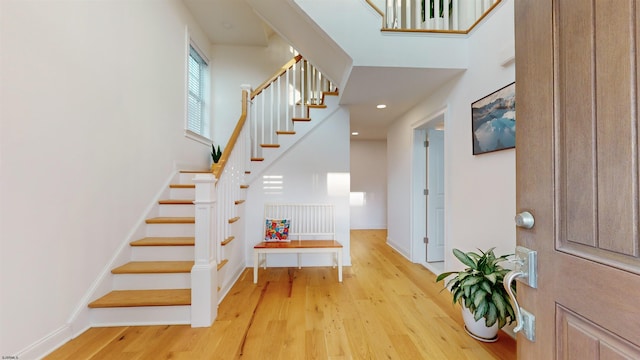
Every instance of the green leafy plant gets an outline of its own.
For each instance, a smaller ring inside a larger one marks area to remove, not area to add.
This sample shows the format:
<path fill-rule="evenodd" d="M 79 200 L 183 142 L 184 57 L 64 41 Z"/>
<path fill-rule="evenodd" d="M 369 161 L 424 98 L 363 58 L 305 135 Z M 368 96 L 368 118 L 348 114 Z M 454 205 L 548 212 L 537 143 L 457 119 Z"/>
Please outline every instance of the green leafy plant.
<path fill-rule="evenodd" d="M 428 17 L 433 18 L 440 17 L 444 17 L 444 0 L 439 0 L 439 16 L 435 16 L 435 1 L 437 0 L 429 0 L 430 4 L 430 13 L 429 11 L 430 16 Z M 425 12 L 426 7 L 425 4 L 425 0 L 422 0 L 421 5 L 422 3 L 422 12 L 421 10 L 422 17 L 422 21 L 426 21 Z M 452 14 L 452 1 L 450 0 L 448 2 L 449 10 L 449 14 Z"/>
<path fill-rule="evenodd" d="M 219 145 L 218 144 L 217 151 L 212 143 L 212 149 L 211 154 L 213 162 L 217 164 L 220 159 L 222 155 L 222 153 Z"/>
<path fill-rule="evenodd" d="M 464 270 L 441 273 L 436 279 L 436 283 L 442 281 L 450 276 L 456 275 L 446 282 L 445 287 L 450 289 L 453 297 L 453 304 L 457 302 L 469 309 L 477 321 L 485 317 L 487 326 L 491 327 L 497 322 L 500 328 L 515 321 L 515 315 L 507 293 L 503 285 L 503 278 L 510 271 L 499 264 L 506 260 L 509 255 L 503 255 L 496 258 L 493 247 L 487 251 L 478 253 L 472 252 L 465 253 L 457 249 L 453 249 L 453 253 L 458 260 L 468 267 Z M 512 289 L 515 295 L 515 284 L 512 284 Z"/>

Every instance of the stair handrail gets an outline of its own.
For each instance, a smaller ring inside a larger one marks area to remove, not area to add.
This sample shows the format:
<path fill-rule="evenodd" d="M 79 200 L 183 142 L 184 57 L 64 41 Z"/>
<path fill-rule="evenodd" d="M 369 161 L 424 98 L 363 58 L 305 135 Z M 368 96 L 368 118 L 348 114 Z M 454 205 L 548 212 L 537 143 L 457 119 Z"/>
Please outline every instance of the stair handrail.
<path fill-rule="evenodd" d="M 247 107 L 249 93 L 248 90 L 242 90 L 242 97 L 241 114 L 237 123 L 224 150 L 218 163 L 220 164 L 219 167 L 215 168 L 213 172 L 214 176 L 219 179 L 224 170 L 225 165 L 226 165 L 238 139 L 246 121 L 247 115 Z"/>
<path fill-rule="evenodd" d="M 384 14 L 371 0 L 365 0 L 372 8 L 382 15 L 383 21 L 382 31 L 389 32 L 415 32 L 457 34 L 468 34 L 473 29 L 490 13 L 500 4 L 502 0 L 478 0 L 462 4 L 459 0 L 413 0 L 409 2 L 402 0 L 393 0 L 386 6 Z M 431 6 L 423 11 L 423 5 L 425 8 L 433 2 L 433 15 L 441 13 L 444 16 L 437 16 L 431 17 Z"/>
<path fill-rule="evenodd" d="M 252 100 L 265 89 L 271 85 L 274 82 L 288 70 L 302 59 L 302 56 L 298 54 L 281 67 L 278 71 L 256 88 L 251 94 L 251 98 Z"/>

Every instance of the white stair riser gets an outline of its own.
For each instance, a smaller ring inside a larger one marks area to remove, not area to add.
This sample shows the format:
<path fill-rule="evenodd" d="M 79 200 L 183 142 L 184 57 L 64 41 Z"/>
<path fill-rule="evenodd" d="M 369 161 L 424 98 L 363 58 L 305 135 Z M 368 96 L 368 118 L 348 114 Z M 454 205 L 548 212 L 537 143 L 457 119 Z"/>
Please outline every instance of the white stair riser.
<path fill-rule="evenodd" d="M 164 217 L 191 217 L 195 216 L 195 208 L 193 204 L 174 204 L 170 205 L 160 204 L 159 207 L 159 216 Z"/>
<path fill-rule="evenodd" d="M 160 306 L 138 307 L 106 308 L 98 308 L 90 309 L 90 314 L 92 326 L 96 327 L 103 326 L 124 326 L 147 325 L 191 324 L 191 305 L 184 306 Z"/>
<path fill-rule="evenodd" d="M 182 184 L 192 184 L 194 183 L 193 179 L 199 174 L 196 173 L 180 173 L 179 178 L 179 183 Z"/>
<path fill-rule="evenodd" d="M 151 237 L 190 237 L 195 236 L 195 224 L 146 224 L 146 236 Z"/>
<path fill-rule="evenodd" d="M 132 252 L 131 259 L 133 261 L 185 261 L 194 260 L 194 246 L 135 246 L 131 248 Z"/>
<path fill-rule="evenodd" d="M 167 289 L 172 289 L 191 288 L 191 278 L 190 273 L 171 273 L 169 274 L 115 274 L 113 284 L 115 290 L 144 290 Z"/>
<path fill-rule="evenodd" d="M 171 188 L 170 191 L 170 198 L 173 199 L 195 199 L 195 188 Z"/>

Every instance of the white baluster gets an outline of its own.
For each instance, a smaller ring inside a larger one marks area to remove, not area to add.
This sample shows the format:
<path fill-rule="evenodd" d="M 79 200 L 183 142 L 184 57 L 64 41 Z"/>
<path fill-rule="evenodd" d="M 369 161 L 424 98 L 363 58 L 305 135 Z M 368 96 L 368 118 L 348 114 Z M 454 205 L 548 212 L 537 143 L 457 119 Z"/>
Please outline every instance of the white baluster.
<path fill-rule="evenodd" d="M 285 129 L 286 131 L 290 131 L 290 125 L 289 127 L 291 116 L 289 115 L 290 113 L 291 95 L 291 91 L 290 78 L 291 70 L 295 68 L 295 64 L 294 66 L 286 71 L 285 76 L 286 82 L 285 80 L 286 85 L 285 96 L 286 100 L 285 115 Z"/>

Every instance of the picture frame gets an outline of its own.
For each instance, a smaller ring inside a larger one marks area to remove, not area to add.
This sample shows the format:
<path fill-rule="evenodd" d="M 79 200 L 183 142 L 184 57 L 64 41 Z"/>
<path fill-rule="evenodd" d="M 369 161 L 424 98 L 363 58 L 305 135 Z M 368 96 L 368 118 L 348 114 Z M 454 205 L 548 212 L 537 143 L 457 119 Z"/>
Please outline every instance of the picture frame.
<path fill-rule="evenodd" d="M 472 139 L 473 155 L 477 155 L 507 149 L 515 148 L 516 115 L 515 102 L 515 81 L 495 91 L 476 101 L 471 104 L 472 122 Z"/>

